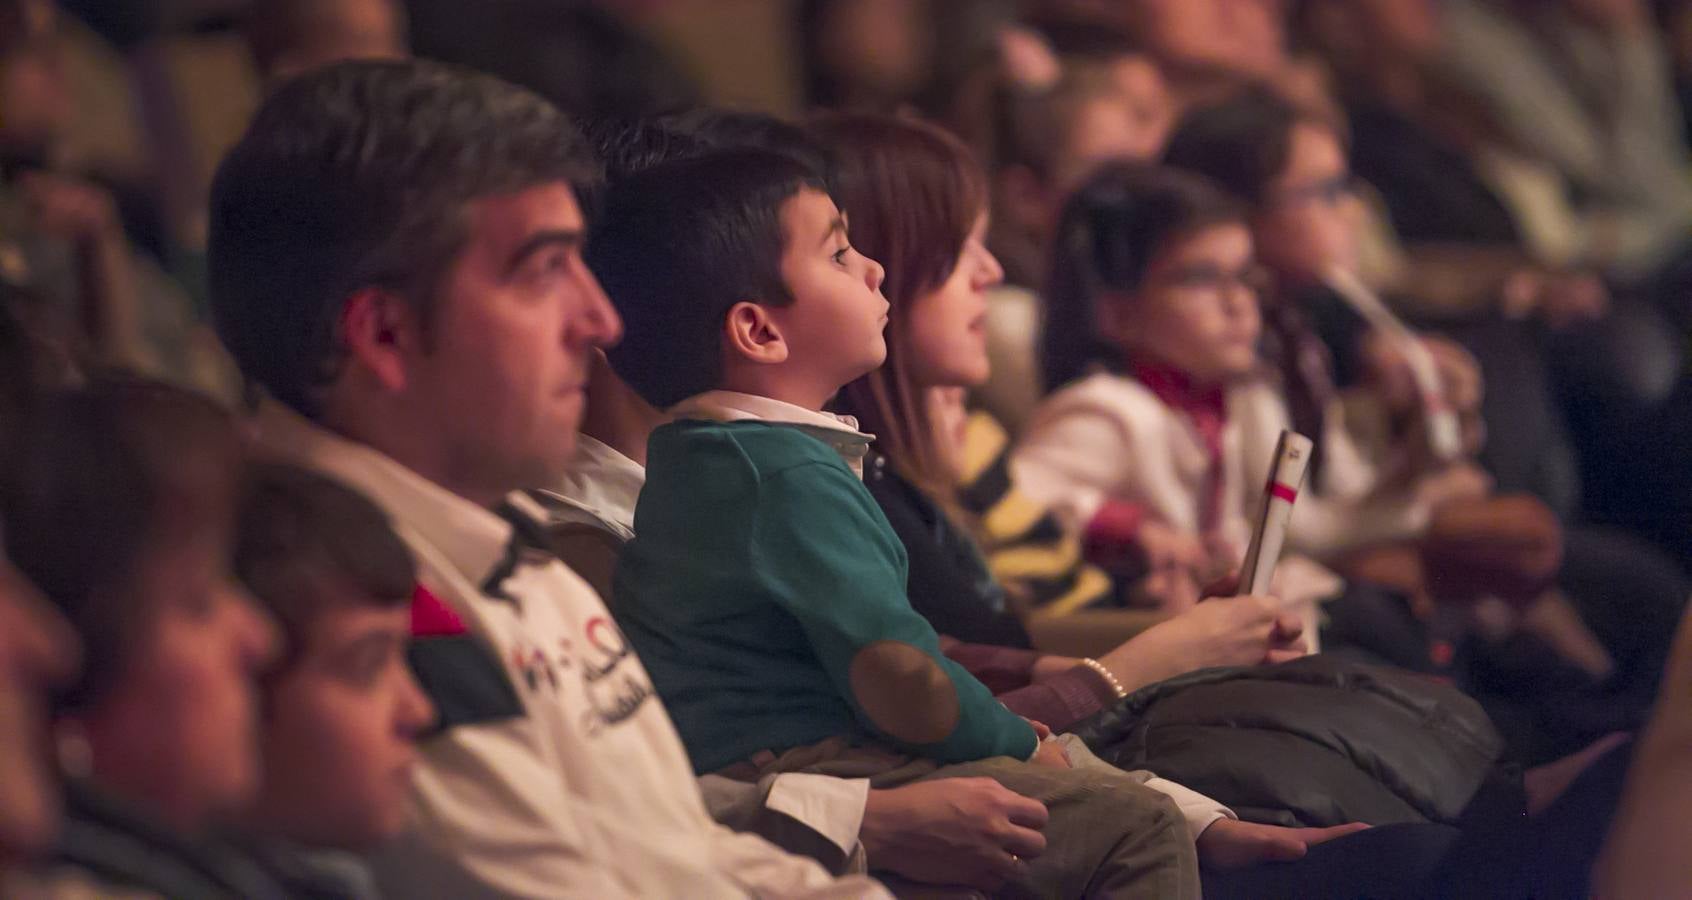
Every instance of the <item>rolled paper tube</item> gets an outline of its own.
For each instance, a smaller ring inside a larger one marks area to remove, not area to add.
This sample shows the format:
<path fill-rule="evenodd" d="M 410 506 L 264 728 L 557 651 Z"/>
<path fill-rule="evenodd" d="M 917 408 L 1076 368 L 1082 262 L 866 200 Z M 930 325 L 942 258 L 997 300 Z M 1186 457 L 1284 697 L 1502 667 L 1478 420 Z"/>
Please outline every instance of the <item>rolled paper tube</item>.
<path fill-rule="evenodd" d="M 1378 295 L 1349 270 L 1335 268 L 1325 279 L 1329 287 L 1374 328 L 1391 339 L 1403 354 L 1410 368 L 1422 409 L 1430 449 L 1441 462 L 1453 462 L 1464 455 L 1460 420 L 1446 400 L 1436 362 L 1419 337 L 1388 308 Z"/>
<path fill-rule="evenodd" d="M 1273 575 L 1285 542 L 1287 526 L 1299 492 L 1305 481 L 1314 445 L 1309 437 L 1290 431 L 1283 431 L 1279 439 L 1253 533 L 1241 571 L 1240 587 L 1243 592 L 1260 596 L 1269 593 Z"/>

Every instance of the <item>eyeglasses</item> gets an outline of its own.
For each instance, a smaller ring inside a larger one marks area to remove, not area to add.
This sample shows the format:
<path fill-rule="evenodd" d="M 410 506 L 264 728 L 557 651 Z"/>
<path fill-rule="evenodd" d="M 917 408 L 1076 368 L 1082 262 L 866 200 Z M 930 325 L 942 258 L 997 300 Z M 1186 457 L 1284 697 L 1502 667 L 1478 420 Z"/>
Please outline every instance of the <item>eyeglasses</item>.
<path fill-rule="evenodd" d="M 1268 270 L 1260 265 L 1255 264 L 1233 271 L 1226 271 L 1219 267 L 1205 264 L 1197 264 L 1173 269 L 1156 280 L 1158 284 L 1172 289 L 1196 294 L 1201 293 L 1218 297 L 1237 285 L 1259 296 L 1271 286 L 1272 277 Z"/>
<path fill-rule="evenodd" d="M 1320 203 L 1327 206 L 1336 206 L 1355 192 L 1357 187 L 1357 178 L 1348 171 L 1316 182 L 1293 186 L 1276 192 L 1268 198 L 1271 206 L 1302 206 L 1313 203 Z"/>

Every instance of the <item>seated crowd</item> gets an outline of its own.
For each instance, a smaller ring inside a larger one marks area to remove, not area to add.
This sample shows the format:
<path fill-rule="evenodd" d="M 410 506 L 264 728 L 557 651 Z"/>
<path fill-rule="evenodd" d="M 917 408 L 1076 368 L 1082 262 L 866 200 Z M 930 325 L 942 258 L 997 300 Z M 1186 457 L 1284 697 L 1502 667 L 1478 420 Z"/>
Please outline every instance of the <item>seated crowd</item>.
<path fill-rule="evenodd" d="M 1603 124 L 1569 123 L 1558 177 L 1583 185 L 1560 243 L 1533 227 L 1497 156 L 1530 97 L 1501 96 L 1485 130 L 1459 128 L 1439 98 L 1503 65 L 1482 50 L 1532 38 L 1494 2 L 1146 0 L 1128 5 L 1047 2 L 992 26 L 983 57 L 890 104 L 891 82 L 832 85 L 861 103 L 791 119 L 702 107 L 583 116 L 494 74 L 405 56 L 395 4 L 259 3 L 268 94 L 208 186 L 201 322 L 161 345 L 142 321 L 145 260 L 104 189 L 36 171 L 0 122 L 7 167 L 0 205 L 58 209 L 27 241 L 0 231 L 0 892 L 18 898 L 911 897 L 1634 897 L 1692 893 L 1672 817 L 1692 796 L 1692 617 L 1674 540 L 1588 512 L 1576 489 L 1579 452 L 1612 451 L 1656 474 L 1663 461 L 1593 430 L 1669 419 L 1683 394 L 1642 377 L 1612 334 L 1677 328 L 1685 186 L 1643 197 L 1670 148 L 1608 163 L 1576 152 Z M 1283 430 L 1315 442 L 1270 591 L 1242 591 L 1239 572 Z M 0 0 L 0 86 L 9 99 L 50 42 L 52 3 Z M 1429 71 L 1441 15 L 1466 24 L 1449 85 Z M 1638 28 L 1571 1 L 1559 28 L 1635 37 Z M 1615 404 L 1568 408 L 1553 396 L 1584 379 Z M 359 10 L 379 17 L 386 40 L 357 41 Z M 62 284 L 31 267 L 74 258 Z"/>

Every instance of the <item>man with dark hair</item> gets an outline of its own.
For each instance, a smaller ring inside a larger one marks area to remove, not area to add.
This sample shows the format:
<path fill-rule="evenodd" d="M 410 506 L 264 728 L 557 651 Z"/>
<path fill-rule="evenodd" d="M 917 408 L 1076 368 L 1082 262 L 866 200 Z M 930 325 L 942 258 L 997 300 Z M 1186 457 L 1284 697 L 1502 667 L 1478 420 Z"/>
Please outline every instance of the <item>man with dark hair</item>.
<path fill-rule="evenodd" d="M 513 491 L 554 484 L 573 447 L 591 355 L 620 336 L 621 324 L 579 254 L 585 227 L 573 188 L 589 171 L 571 123 L 538 96 L 494 79 L 421 62 L 360 62 L 331 65 L 284 84 L 268 100 L 215 179 L 209 248 L 213 305 L 219 327 L 244 374 L 280 402 L 262 404 L 257 425 L 261 443 L 359 488 L 389 515 L 422 567 L 411 610 L 413 666 L 440 713 L 439 731 L 425 742 L 413 792 L 417 825 L 374 861 L 383 892 L 403 897 L 744 896 L 883 895 L 871 881 L 831 879 L 821 867 L 710 822 L 682 746 L 640 663 L 592 589 L 545 551 L 535 505 Z"/>

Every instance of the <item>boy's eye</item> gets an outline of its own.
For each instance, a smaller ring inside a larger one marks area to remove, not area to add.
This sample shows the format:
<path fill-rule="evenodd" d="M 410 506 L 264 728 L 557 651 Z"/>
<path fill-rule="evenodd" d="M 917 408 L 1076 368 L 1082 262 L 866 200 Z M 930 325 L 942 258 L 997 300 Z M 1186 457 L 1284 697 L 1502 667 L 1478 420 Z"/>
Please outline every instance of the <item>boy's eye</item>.
<path fill-rule="evenodd" d="M 846 256 L 851 250 L 849 245 L 839 249 L 833 253 L 831 258 L 836 265 L 844 265 Z"/>

